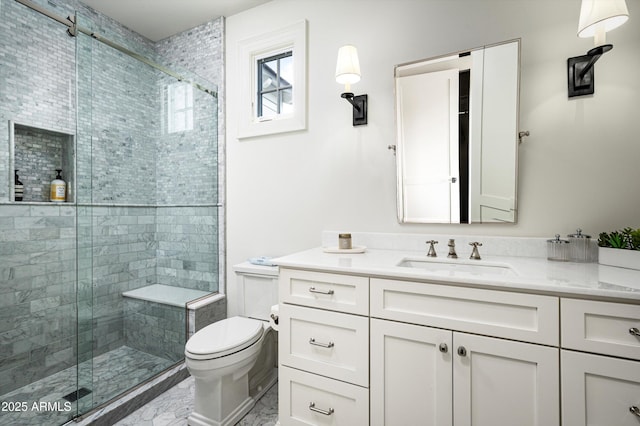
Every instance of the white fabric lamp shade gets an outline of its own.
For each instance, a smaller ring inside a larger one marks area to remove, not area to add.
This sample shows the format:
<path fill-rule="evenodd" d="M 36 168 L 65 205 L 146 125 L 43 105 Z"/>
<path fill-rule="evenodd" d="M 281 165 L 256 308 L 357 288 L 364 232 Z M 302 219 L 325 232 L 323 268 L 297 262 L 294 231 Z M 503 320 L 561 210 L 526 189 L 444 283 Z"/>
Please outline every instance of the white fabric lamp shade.
<path fill-rule="evenodd" d="M 338 56 L 336 68 L 336 83 L 348 85 L 359 82 L 360 80 L 360 68 L 357 50 L 353 45 L 347 45 L 340 48 L 338 52 Z"/>
<path fill-rule="evenodd" d="M 599 32 L 602 36 L 607 32 L 612 30 L 625 23 L 629 19 L 629 14 L 625 0 L 582 0 L 578 29 L 578 36 L 582 38 L 595 37 Z"/>

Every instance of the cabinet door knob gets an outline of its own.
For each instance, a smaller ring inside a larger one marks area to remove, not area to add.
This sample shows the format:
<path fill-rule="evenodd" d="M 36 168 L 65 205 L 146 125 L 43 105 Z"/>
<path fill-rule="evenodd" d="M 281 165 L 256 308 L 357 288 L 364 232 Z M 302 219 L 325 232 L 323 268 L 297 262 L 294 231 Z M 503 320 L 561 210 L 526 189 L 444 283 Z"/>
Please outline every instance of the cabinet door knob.
<path fill-rule="evenodd" d="M 334 413 L 334 409 L 333 408 L 329 408 L 329 410 L 325 410 L 321 409 L 315 407 L 315 402 L 310 402 L 309 405 L 309 410 L 328 416 L 333 414 Z"/>
<path fill-rule="evenodd" d="M 633 327 L 629 329 L 629 333 L 632 335 L 637 336 L 635 337 L 640 337 L 640 331 L 637 327 Z"/>
<path fill-rule="evenodd" d="M 636 406 L 631 406 L 629 409 L 631 413 L 638 417 L 640 417 L 640 408 L 639 408 Z"/>
<path fill-rule="evenodd" d="M 467 351 L 465 347 L 463 346 L 459 346 L 457 350 L 458 355 L 465 357 L 467 355 Z"/>
<path fill-rule="evenodd" d="M 448 351 L 448 347 L 446 343 L 441 343 L 439 346 L 439 348 L 440 352 L 445 353 L 449 352 Z"/>

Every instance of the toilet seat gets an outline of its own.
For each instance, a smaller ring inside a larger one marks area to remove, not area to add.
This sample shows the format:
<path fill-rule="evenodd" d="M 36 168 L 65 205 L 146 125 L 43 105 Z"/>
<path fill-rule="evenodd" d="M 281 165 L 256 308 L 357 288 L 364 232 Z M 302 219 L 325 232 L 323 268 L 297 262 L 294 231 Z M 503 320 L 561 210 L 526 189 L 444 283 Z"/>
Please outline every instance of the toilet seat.
<path fill-rule="evenodd" d="M 263 333 L 263 325 L 261 321 L 243 317 L 231 317 L 209 325 L 198 331 L 187 341 L 185 349 L 185 355 L 189 358 L 196 360 L 205 360 L 218 358 L 238 352 L 250 346 L 259 340 Z"/>

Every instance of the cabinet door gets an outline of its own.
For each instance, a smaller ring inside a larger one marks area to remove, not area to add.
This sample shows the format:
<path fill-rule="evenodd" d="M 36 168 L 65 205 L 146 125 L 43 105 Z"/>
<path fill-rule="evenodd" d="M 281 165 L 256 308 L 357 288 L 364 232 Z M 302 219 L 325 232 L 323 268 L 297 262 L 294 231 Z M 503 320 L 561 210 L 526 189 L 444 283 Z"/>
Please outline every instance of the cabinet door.
<path fill-rule="evenodd" d="M 562 350 L 561 358 L 562 366 L 562 402 L 563 410 L 562 417 L 564 426 L 638 426 L 640 422 L 640 362 Z"/>
<path fill-rule="evenodd" d="M 452 335 L 451 331 L 375 319 L 371 319 L 370 328 L 370 362 L 371 368 L 370 389 L 371 425 L 444 426 L 452 424 L 452 402 L 451 351 Z"/>
<path fill-rule="evenodd" d="M 555 348 L 453 332 L 453 352 L 454 426 L 551 426 L 560 424 L 559 395 L 559 350 Z"/>

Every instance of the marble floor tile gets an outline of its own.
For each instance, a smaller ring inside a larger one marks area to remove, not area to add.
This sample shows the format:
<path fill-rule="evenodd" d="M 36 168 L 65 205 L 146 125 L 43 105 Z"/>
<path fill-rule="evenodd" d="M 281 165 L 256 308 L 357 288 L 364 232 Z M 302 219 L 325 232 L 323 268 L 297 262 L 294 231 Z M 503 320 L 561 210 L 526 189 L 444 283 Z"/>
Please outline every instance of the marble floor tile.
<path fill-rule="evenodd" d="M 124 346 L 98 356 L 89 361 L 81 363 L 79 369 L 75 366 L 56 373 L 11 392 L 0 396 L 0 402 L 25 404 L 26 410 L 12 410 L 0 412 L 0 425 L 40 426 L 45 425 L 50 426 L 61 425 L 77 415 L 79 403 L 83 412 L 103 403 L 172 365 L 174 362 Z M 68 402 L 62 397 L 75 391 L 77 386 L 84 387 L 92 392 L 74 402 Z M 87 374 L 87 379 L 82 379 L 83 374 Z M 78 381 L 78 371 L 82 373 Z"/>
<path fill-rule="evenodd" d="M 187 418 L 193 409 L 194 401 L 194 377 L 189 377 L 117 423 L 113 426 L 187 426 Z M 278 416 L 277 409 L 278 403 L 277 382 L 263 396 L 246 416 L 238 422 L 236 426 L 272 426 L 276 424 Z"/>

